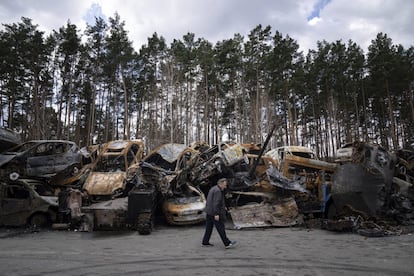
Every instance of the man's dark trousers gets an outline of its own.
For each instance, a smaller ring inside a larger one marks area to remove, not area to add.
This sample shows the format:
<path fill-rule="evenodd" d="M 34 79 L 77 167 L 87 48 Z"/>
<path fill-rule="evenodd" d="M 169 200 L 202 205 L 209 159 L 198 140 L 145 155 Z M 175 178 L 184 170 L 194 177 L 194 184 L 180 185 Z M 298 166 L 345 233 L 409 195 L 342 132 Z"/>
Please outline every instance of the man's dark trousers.
<path fill-rule="evenodd" d="M 225 246 L 229 245 L 231 241 L 227 238 L 225 230 L 225 225 L 222 219 L 218 220 L 218 221 L 214 219 L 214 216 L 208 215 L 206 215 L 206 222 L 205 233 L 203 239 L 203 244 L 207 244 L 208 243 L 212 233 L 213 227 L 214 225 L 217 230 L 217 231 Z"/>

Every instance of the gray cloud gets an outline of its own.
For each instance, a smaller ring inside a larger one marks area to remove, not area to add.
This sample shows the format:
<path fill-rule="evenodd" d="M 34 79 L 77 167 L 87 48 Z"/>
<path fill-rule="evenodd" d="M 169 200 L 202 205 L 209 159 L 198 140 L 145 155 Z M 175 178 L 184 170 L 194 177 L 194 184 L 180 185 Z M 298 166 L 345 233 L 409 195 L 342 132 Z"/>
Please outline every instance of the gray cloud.
<path fill-rule="evenodd" d="M 29 1 L 19 0 L 0 1 L 0 23 L 12 23 L 19 22 L 22 16 L 32 18 L 34 24 L 38 24 L 40 29 L 50 32 L 65 25 L 68 19 L 83 31 L 85 27 L 85 19 L 90 20 L 92 6 L 94 11 L 101 12 L 107 17 L 111 17 L 117 12 L 125 23 L 130 37 L 134 42 L 134 47 L 138 50 L 154 32 L 165 37 L 169 44 L 174 39 L 180 39 L 188 32 L 194 33 L 196 38 L 203 37 L 214 44 L 220 40 L 232 38 L 235 33 L 239 33 L 246 38 L 249 32 L 259 24 L 272 26 L 272 32 L 278 31 L 295 39 L 304 51 L 310 48 L 315 48 L 317 41 L 325 40 L 332 42 L 340 39 L 344 42 L 351 39 L 360 45 L 365 51 L 378 32 L 387 33 L 394 43 L 400 43 L 407 47 L 413 46 L 414 28 L 412 24 L 412 14 L 414 14 L 414 1 L 394 0 L 338 0 L 324 1 L 325 5 L 319 13 L 319 18 L 314 19 L 310 25 L 308 20 L 320 0 L 300 0 L 296 1 L 286 0 L 260 0 L 256 1 L 244 0 L 157 0 L 150 1 L 136 0 L 120 0 L 116 1 L 98 0 L 62 0 L 58 1 L 46 0 Z"/>

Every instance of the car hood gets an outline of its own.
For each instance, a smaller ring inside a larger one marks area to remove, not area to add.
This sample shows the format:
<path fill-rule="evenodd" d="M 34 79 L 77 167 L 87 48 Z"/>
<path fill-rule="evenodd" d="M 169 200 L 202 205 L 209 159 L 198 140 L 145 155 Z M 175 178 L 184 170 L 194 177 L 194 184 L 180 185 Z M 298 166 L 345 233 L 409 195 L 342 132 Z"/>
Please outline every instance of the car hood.
<path fill-rule="evenodd" d="M 172 198 L 165 201 L 163 205 L 164 211 L 175 213 L 185 214 L 186 213 L 192 213 L 195 211 L 203 211 L 205 208 L 206 204 L 205 200 L 204 202 L 201 198 L 193 197 L 189 197 L 191 198 Z"/>
<path fill-rule="evenodd" d="M 6 153 L 4 154 L 0 154 L 0 167 L 6 164 L 16 157 L 16 154 L 10 154 Z"/>
<path fill-rule="evenodd" d="M 126 172 L 91 172 L 88 177 L 83 187 L 89 195 L 111 195 L 115 190 L 120 189 L 124 190 L 125 186 Z"/>

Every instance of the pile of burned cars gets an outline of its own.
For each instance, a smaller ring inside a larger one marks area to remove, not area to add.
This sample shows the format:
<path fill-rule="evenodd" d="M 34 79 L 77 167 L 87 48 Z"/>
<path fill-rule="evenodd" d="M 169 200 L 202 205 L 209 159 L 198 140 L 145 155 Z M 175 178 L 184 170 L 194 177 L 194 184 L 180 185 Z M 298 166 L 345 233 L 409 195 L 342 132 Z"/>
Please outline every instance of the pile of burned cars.
<path fill-rule="evenodd" d="M 22 144 L 0 155 L 1 164 L 0 171 L 2 177 L 0 195 L 3 208 L 0 217 L 0 224 L 42 226 L 52 223 L 53 229 L 76 229 L 82 231 L 130 229 L 136 230 L 141 234 L 150 234 L 154 226 L 154 220 L 157 216 L 170 225 L 191 225 L 201 223 L 205 220 L 204 210 L 208 191 L 221 178 L 227 178 L 229 184 L 225 199 L 235 228 L 294 226 L 315 218 L 320 219 L 323 228 L 330 230 L 367 232 L 366 225 L 372 218 L 393 220 L 394 225 L 412 224 L 414 217 L 411 206 L 413 197 L 412 174 L 412 155 L 410 151 L 400 151 L 396 154 L 388 152 L 379 146 L 361 142 L 350 143 L 339 150 L 334 163 L 320 160 L 310 148 L 298 146 L 285 146 L 266 150 L 272 131 L 263 144 L 227 142 L 214 145 L 198 142 L 188 145 L 176 143 L 162 144 L 145 154 L 145 146 L 142 140 L 117 140 L 80 149 L 73 142 L 58 140 L 32 141 Z M 26 207 L 19 211 L 10 212 L 6 210 L 18 205 Z M 13 194 L 17 194 L 19 198 L 13 198 Z M 22 189 L 27 191 L 13 193 Z"/>
<path fill-rule="evenodd" d="M 0 225 L 22 226 L 28 224 L 32 226 L 44 226 L 56 221 L 58 210 L 58 201 L 57 192 L 50 184 L 51 178 L 58 173 L 65 170 L 77 170 L 82 167 L 82 155 L 79 149 L 75 143 L 69 141 L 59 140 L 35 140 L 20 144 L 0 154 L 0 198 L 1 204 L 0 221 Z"/>
<path fill-rule="evenodd" d="M 81 230 L 85 231 L 100 230 L 135 229 L 142 234 L 148 234 L 152 231 L 153 215 L 157 204 L 158 193 L 159 189 L 157 183 L 143 183 L 141 163 L 144 152 L 144 143 L 140 140 L 119 140 L 106 143 L 100 149 L 95 161 L 91 166 L 81 190 L 82 206 L 79 212 L 72 215 L 73 209 L 72 205 L 79 206 L 79 196 L 72 200 L 72 193 L 79 194 L 79 191 L 73 189 L 68 195 L 63 194 L 62 197 L 63 204 L 60 209 L 61 214 L 70 214 L 70 216 L 66 215 L 68 226 L 77 227 Z"/>

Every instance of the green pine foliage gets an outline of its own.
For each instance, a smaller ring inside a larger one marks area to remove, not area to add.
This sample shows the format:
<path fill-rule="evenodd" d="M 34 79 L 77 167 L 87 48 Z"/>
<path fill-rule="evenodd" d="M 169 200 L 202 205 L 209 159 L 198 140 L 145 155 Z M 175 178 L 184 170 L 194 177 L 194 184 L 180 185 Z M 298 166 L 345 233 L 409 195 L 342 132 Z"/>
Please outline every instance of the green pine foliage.
<path fill-rule="evenodd" d="M 0 118 L 2 126 L 18 130 L 26 140 L 56 138 L 72 140 L 83 146 L 119 139 L 145 139 L 148 149 L 169 142 L 189 144 L 198 141 L 214 144 L 227 140 L 243 143 L 262 143 L 272 123 L 277 122 L 277 128 L 271 140 L 271 147 L 289 144 L 313 147 L 321 157 L 333 156 L 337 148 L 348 142 L 359 140 L 381 144 L 390 150 L 408 146 L 413 137 L 414 111 L 414 49 L 394 44 L 387 34 L 379 33 L 372 41 L 366 54 L 354 41 L 318 41 L 315 48 L 302 53 L 295 39 L 268 26 L 258 25 L 251 30 L 246 38 L 236 33 L 233 38 L 212 42 L 189 33 L 175 39 L 168 45 L 163 37 L 155 32 L 140 49 L 134 49 L 120 15 L 116 14 L 106 22 L 100 17 L 82 33 L 80 29 L 69 21 L 58 30 L 46 36 L 31 19 L 22 17 L 20 23 L 4 24 L 0 34 Z"/>

